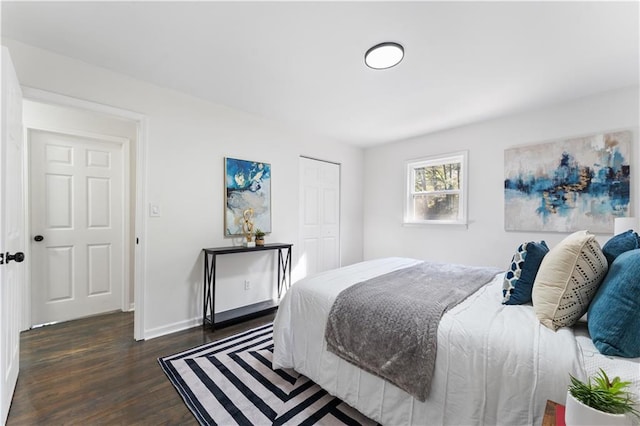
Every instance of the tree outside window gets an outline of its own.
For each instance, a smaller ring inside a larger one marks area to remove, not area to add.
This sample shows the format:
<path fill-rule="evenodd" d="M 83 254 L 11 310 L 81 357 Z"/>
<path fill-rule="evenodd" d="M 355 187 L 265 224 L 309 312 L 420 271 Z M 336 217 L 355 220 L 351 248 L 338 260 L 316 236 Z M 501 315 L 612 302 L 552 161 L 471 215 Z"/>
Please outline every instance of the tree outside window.
<path fill-rule="evenodd" d="M 419 224 L 424 223 L 445 223 L 461 224 L 466 223 L 465 192 L 466 152 L 438 157 L 408 161 L 407 166 L 407 198 L 405 212 L 405 223 Z"/>

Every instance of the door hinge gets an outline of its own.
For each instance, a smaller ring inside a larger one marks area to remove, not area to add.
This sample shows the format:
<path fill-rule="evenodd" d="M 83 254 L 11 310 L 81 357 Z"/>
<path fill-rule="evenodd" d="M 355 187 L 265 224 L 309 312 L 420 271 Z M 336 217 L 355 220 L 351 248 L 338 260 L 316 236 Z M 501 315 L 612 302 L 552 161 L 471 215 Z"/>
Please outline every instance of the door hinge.
<path fill-rule="evenodd" d="M 4 264 L 4 253 L 0 253 L 0 265 Z"/>

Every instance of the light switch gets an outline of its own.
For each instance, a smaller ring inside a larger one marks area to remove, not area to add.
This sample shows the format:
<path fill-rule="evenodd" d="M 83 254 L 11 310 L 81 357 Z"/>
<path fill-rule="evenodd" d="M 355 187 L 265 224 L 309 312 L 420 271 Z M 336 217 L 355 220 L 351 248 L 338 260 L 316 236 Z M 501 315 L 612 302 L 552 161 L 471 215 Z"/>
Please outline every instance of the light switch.
<path fill-rule="evenodd" d="M 150 203 L 150 208 L 149 213 L 150 217 L 159 217 L 161 216 L 160 207 L 158 204 Z"/>

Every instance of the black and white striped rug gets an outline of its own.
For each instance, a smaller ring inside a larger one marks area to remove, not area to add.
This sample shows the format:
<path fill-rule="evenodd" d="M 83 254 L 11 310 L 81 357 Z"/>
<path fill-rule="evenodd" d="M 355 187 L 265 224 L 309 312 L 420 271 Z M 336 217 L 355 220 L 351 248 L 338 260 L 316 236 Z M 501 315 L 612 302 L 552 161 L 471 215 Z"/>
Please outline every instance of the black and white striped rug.
<path fill-rule="evenodd" d="M 170 356 L 158 359 L 162 368 L 200 424 L 205 425 L 310 425 L 314 424 L 325 425 L 347 424 L 352 425 L 375 425 L 375 423 L 339 399 L 330 395 L 309 379 L 291 370 L 272 370 L 271 365 L 273 349 L 273 325 L 269 324 L 227 338 Z"/>

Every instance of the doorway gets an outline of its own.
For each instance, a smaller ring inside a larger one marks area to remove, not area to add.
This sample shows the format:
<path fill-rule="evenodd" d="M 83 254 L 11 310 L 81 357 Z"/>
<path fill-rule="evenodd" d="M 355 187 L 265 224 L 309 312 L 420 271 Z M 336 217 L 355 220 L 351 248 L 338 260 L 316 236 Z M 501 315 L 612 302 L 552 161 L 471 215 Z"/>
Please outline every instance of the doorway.
<path fill-rule="evenodd" d="M 340 164 L 304 157 L 300 157 L 300 249 L 299 266 L 303 277 L 315 273 L 340 267 Z"/>
<path fill-rule="evenodd" d="M 30 259 L 38 256 L 38 251 L 49 242 L 54 242 L 33 225 L 33 213 L 44 213 L 44 222 L 58 226 L 50 217 L 52 205 L 57 209 L 56 214 L 68 214 L 82 219 L 92 230 L 115 233 L 115 239 L 108 242 L 85 242 L 76 248 L 66 243 L 44 255 L 60 255 L 60 259 L 50 259 L 43 262 L 36 259 L 27 266 L 27 283 L 24 296 L 23 328 L 49 321 L 33 313 L 35 296 L 42 297 L 42 303 L 56 306 L 58 313 L 66 311 L 64 316 L 51 317 L 52 321 L 61 321 L 116 310 L 134 310 L 134 339 L 144 339 L 143 311 L 144 307 L 144 294 L 143 245 L 139 243 L 144 237 L 144 216 L 136 213 L 143 210 L 144 180 L 144 164 L 146 125 L 144 116 L 110 107 L 34 89 L 24 88 L 23 116 L 28 154 L 26 164 L 29 184 L 26 196 L 31 201 L 27 208 L 26 223 L 31 225 L 26 234 Z M 34 201 L 32 167 L 34 150 L 37 146 L 55 161 L 75 149 L 79 152 L 74 159 L 75 163 L 83 163 L 93 169 L 113 170 L 115 164 L 122 162 L 122 171 L 113 176 L 80 172 L 77 178 L 60 170 L 49 171 L 53 178 L 44 183 L 44 192 Z M 78 194 L 85 198 L 83 207 L 78 211 L 62 208 L 66 195 L 55 201 L 45 193 L 64 183 L 68 185 L 75 180 L 83 180 Z M 78 301 L 84 299 L 90 306 L 81 303 L 72 309 L 65 310 L 61 302 Z M 80 258 L 70 270 L 71 263 L 56 261 L 74 258 L 79 253 Z M 52 274 L 53 281 L 42 280 L 43 274 Z M 114 187 L 122 187 L 122 192 L 118 197 Z M 71 228 L 83 228 L 75 222 Z M 37 208 L 39 198 L 43 202 Z M 48 144 L 54 147 L 42 148 Z"/>

